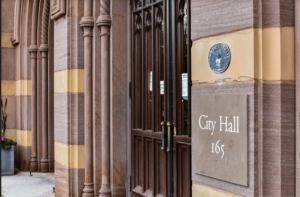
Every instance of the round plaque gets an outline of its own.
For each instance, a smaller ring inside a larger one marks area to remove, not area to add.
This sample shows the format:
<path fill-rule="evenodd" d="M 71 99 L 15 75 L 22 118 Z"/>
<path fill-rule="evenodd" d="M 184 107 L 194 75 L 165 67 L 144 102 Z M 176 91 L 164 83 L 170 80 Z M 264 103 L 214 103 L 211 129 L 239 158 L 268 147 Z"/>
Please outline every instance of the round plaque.
<path fill-rule="evenodd" d="M 208 56 L 208 63 L 210 68 L 212 72 L 217 73 L 223 73 L 229 66 L 231 58 L 231 54 L 228 45 L 227 45 L 223 43 L 219 43 L 214 45 L 213 45 L 210 50 Z"/>

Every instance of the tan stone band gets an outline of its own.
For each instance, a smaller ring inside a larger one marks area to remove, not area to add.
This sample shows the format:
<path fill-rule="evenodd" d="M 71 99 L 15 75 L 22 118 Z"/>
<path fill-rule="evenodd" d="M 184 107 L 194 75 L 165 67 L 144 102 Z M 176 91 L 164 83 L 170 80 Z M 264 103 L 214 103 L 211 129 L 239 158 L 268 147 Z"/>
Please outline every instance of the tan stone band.
<path fill-rule="evenodd" d="M 58 142 L 55 142 L 54 146 L 55 152 L 55 162 L 56 162 L 66 167 L 74 169 L 84 169 L 85 167 L 85 150 L 84 145 L 69 145 Z"/>
<path fill-rule="evenodd" d="M 54 93 L 83 93 L 84 91 L 84 69 L 69 69 L 71 70 L 66 70 L 58 71 L 54 73 Z"/>
<path fill-rule="evenodd" d="M 268 80 L 272 81 L 279 80 L 295 80 L 295 62 L 294 64 L 295 52 L 294 48 L 295 42 L 294 27 L 271 27 L 273 28 L 253 29 L 253 28 L 236 32 L 213 37 L 206 38 L 198 40 L 193 43 L 191 54 L 192 64 L 192 69 L 191 76 L 193 84 L 200 83 L 213 83 L 219 80 L 229 81 L 242 81 L 255 80 Z M 222 42 L 227 44 L 231 51 L 231 60 L 229 68 L 224 73 L 218 74 L 211 72 L 208 63 L 208 54 L 210 47 L 217 43 L 222 43 Z"/>

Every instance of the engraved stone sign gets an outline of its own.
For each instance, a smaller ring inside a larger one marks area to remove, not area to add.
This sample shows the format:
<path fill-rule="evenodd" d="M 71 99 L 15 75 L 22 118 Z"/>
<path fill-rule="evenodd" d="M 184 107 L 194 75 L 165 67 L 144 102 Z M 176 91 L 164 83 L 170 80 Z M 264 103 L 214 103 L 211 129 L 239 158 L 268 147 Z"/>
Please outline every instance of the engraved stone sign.
<path fill-rule="evenodd" d="M 248 134 L 247 111 L 247 95 L 212 95 L 208 96 L 192 96 L 192 153 L 193 171 L 195 173 L 238 184 L 248 186 Z"/>

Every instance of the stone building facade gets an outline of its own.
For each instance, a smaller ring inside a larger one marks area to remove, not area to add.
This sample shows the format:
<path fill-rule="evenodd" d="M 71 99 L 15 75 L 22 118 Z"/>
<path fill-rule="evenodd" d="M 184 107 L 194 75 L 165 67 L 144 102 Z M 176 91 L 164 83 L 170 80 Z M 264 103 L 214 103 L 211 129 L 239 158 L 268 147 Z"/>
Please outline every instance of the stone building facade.
<path fill-rule="evenodd" d="M 299 19 L 300 1 L 285 0 L 74 0 L 1 0 L 1 89 L 2 99 L 8 98 L 7 114 L 9 114 L 5 136 L 18 142 L 15 152 L 16 167 L 22 171 L 55 172 L 55 196 L 157 196 L 195 197 L 234 196 L 260 197 L 299 196 L 300 160 L 299 65 L 300 30 Z M 193 98 L 206 95 L 248 95 L 247 108 L 247 186 L 232 183 L 195 172 L 193 143 L 199 143 L 193 136 L 192 112 L 198 108 L 193 103 Z M 211 47 L 217 43 L 226 43 L 230 49 L 231 55 L 230 65 L 225 72 L 215 73 L 209 68 L 208 57 Z"/>

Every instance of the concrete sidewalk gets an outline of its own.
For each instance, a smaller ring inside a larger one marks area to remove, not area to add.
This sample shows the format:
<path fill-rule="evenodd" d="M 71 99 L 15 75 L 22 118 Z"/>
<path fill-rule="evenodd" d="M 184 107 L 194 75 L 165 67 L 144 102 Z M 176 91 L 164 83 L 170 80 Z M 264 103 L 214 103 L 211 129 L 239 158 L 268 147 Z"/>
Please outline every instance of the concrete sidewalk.
<path fill-rule="evenodd" d="M 1 180 L 2 186 L 1 185 L 2 195 L 4 197 L 54 197 L 53 189 L 54 185 L 54 173 L 32 173 L 33 176 L 29 176 L 29 172 L 18 172 L 17 170 L 15 175 L 7 176 L 1 176 Z"/>

